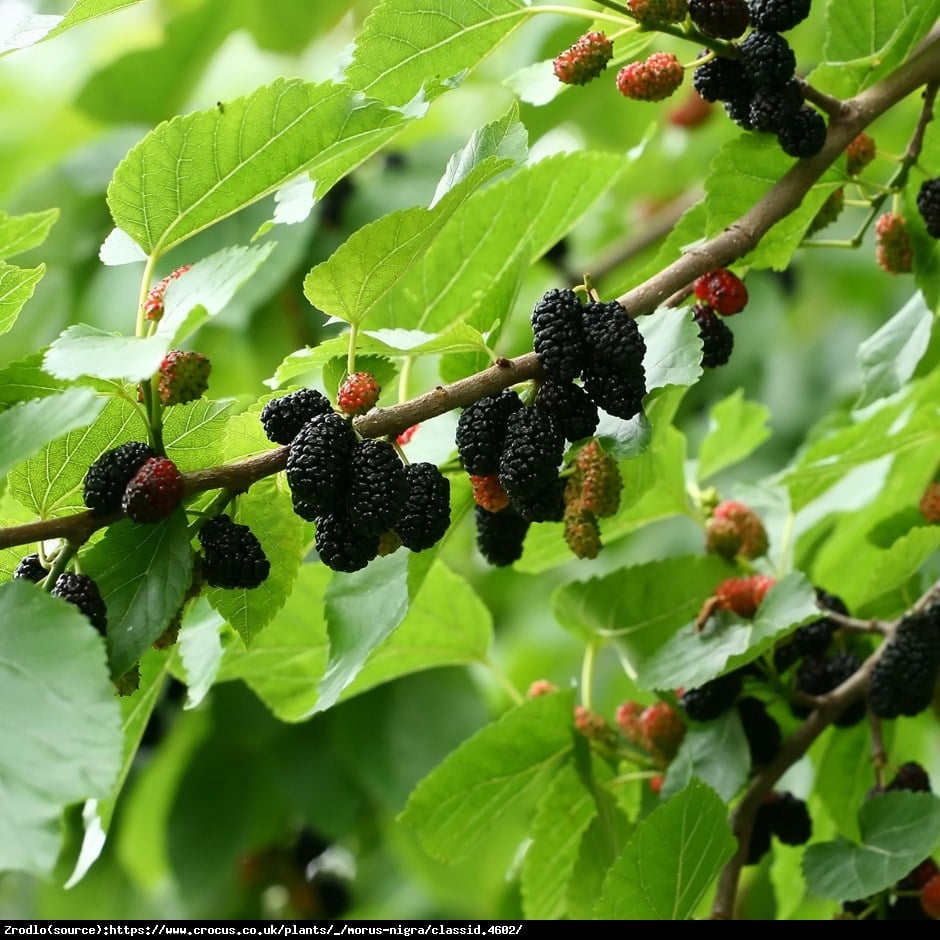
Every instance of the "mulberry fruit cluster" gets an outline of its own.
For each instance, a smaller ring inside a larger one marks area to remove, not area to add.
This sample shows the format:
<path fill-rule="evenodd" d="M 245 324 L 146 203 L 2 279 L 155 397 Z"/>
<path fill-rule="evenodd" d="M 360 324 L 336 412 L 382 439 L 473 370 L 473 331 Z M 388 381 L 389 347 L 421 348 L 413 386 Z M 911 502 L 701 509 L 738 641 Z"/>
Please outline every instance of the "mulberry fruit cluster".
<path fill-rule="evenodd" d="M 875 225 L 876 261 L 883 270 L 892 274 L 910 273 L 912 269 L 913 252 L 906 220 L 900 213 L 886 212 L 879 217 Z"/>
<path fill-rule="evenodd" d="M 683 66 L 673 53 L 656 52 L 643 61 L 632 62 L 622 67 L 617 76 L 616 83 L 619 91 L 624 97 L 635 100 L 653 102 L 664 100 L 672 95 L 681 84 L 684 76 Z"/>
<path fill-rule="evenodd" d="M 709 681 L 698 687 L 684 691 L 679 698 L 679 705 L 692 721 L 708 721 L 719 717 L 734 705 L 743 688 L 743 674 L 741 670 L 734 670 Z"/>
<path fill-rule="evenodd" d="M 283 404 L 269 403 L 261 415 L 266 432 L 274 441 L 291 435 L 286 466 L 286 476 L 295 513 L 316 525 L 315 546 L 320 559 L 334 571 L 353 572 L 361 569 L 378 556 L 401 545 L 416 552 L 429 548 L 442 538 L 450 522 L 449 484 L 437 467 L 427 462 L 404 466 L 390 442 L 359 438 L 348 419 L 323 406 L 318 394 L 293 393 Z M 295 429 L 311 409 L 315 412 Z"/>
<path fill-rule="evenodd" d="M 734 345 L 734 335 L 723 319 L 737 314 L 747 305 L 748 293 L 742 280 L 728 269 L 719 268 L 700 276 L 693 284 L 693 294 L 697 301 L 693 308 L 693 318 L 698 328 L 703 348 L 701 365 L 705 368 L 716 368 L 728 362 Z"/>
<path fill-rule="evenodd" d="M 756 813 L 745 865 L 757 864 L 770 848 L 772 836 L 776 836 L 783 843 L 789 845 L 802 845 L 808 841 L 812 833 L 812 821 L 805 802 L 788 792 L 771 792 L 761 804 Z"/>
<path fill-rule="evenodd" d="M 200 561 L 202 575 L 207 585 L 229 589 L 243 588 L 250 589 L 258 587 L 266 580 L 270 572 L 270 563 L 257 537 L 248 526 L 235 523 L 228 514 L 219 514 L 206 521 L 199 530 L 197 537 L 202 549 Z"/>
<path fill-rule="evenodd" d="M 707 37 L 728 40 L 736 39 L 742 35 L 751 23 L 751 14 L 746 0 L 689 0 L 689 14 L 693 22 L 700 32 Z"/>
<path fill-rule="evenodd" d="M 868 697 L 869 707 L 876 717 L 887 719 L 920 714 L 928 708 L 932 700 L 940 669 L 940 604 L 935 603 L 924 610 L 904 617 L 893 636 L 886 644 L 871 674 Z"/>
<path fill-rule="evenodd" d="M 570 47 L 555 58 L 553 62 L 553 71 L 561 83 L 583 85 L 598 77 L 605 69 L 613 54 L 613 44 L 603 32 L 593 31 L 583 35 Z"/>
<path fill-rule="evenodd" d="M 940 177 L 927 180 L 921 184 L 916 199 L 916 205 L 924 223 L 928 234 L 934 238 L 940 238 Z"/>

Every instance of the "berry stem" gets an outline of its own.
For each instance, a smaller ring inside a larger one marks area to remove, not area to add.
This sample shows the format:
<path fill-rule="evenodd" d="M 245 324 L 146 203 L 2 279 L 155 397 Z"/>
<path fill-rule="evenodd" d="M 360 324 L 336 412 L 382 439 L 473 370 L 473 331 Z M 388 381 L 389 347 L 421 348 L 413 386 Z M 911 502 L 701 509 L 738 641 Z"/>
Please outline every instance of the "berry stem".
<path fill-rule="evenodd" d="M 352 376 L 355 372 L 356 352 L 356 346 L 358 334 L 358 323 L 353 321 L 350 325 L 350 330 L 348 336 L 347 361 L 347 374 Z"/>
<path fill-rule="evenodd" d="M 621 14 L 616 16 L 598 11 L 575 7 L 568 7 L 557 5 L 542 5 L 530 7 L 510 15 L 518 15 L 531 16 L 541 14 L 558 14 L 583 18 L 595 21 L 611 22 L 623 26 L 625 17 L 629 17 L 629 11 L 625 8 L 620 8 L 618 4 L 603 0 L 597 0 L 598 3 L 611 9 Z"/>
<path fill-rule="evenodd" d="M 484 666 L 507 696 L 517 707 L 525 702 L 525 697 L 522 693 L 502 670 L 492 658 L 488 657 L 480 663 Z"/>
<path fill-rule="evenodd" d="M 145 336 L 147 331 L 146 308 L 146 302 L 151 286 L 154 270 L 158 260 L 158 256 L 154 254 L 148 257 L 142 274 L 136 321 L 135 336 L 140 337 Z"/>
<path fill-rule="evenodd" d="M 582 662 L 580 695 L 583 708 L 592 710 L 592 690 L 598 643 L 592 639 L 586 646 Z"/>
<path fill-rule="evenodd" d="M 55 585 L 59 576 L 63 573 L 78 550 L 78 545 L 67 539 L 62 545 L 53 561 L 48 573 L 43 582 L 42 586 L 44 591 L 51 592 Z"/>

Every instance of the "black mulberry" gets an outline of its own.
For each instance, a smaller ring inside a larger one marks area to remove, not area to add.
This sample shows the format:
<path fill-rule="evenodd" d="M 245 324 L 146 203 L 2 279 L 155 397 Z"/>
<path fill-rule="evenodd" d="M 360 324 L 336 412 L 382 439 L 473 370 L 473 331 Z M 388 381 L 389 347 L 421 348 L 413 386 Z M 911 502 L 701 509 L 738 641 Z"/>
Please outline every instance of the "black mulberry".
<path fill-rule="evenodd" d="M 204 579 L 210 586 L 231 589 L 239 588 L 252 589 L 261 585 L 267 578 L 270 572 L 270 563 L 264 552 L 259 540 L 247 525 L 237 524 L 226 514 L 219 514 L 206 521 L 197 534 L 202 549 L 201 568 Z"/>
<path fill-rule="evenodd" d="M 447 479 L 433 463 L 420 462 L 405 466 L 407 493 L 403 509 L 394 529 L 405 547 L 414 552 L 422 551 L 433 546 L 442 538 L 450 524 L 450 485 Z"/>
<path fill-rule="evenodd" d="M 106 606 L 97 584 L 89 575 L 69 572 L 65 572 L 59 575 L 50 593 L 72 603 L 87 617 L 100 634 L 104 635 L 107 627 L 107 613 Z"/>
<path fill-rule="evenodd" d="M 767 711 L 765 704 L 759 699 L 749 696 L 740 699 L 737 703 L 737 708 L 750 751 L 752 768 L 768 764 L 776 755 L 782 742 L 781 729 L 776 721 Z"/>
<path fill-rule="evenodd" d="M 809 15 L 812 0 L 747 0 L 752 24 L 759 30 L 778 32 L 788 31 L 800 23 Z"/>
<path fill-rule="evenodd" d="M 360 441 L 354 446 L 350 461 L 347 507 L 349 520 L 359 530 L 380 535 L 395 526 L 404 507 L 407 491 L 407 482 L 404 466 L 393 446 L 385 441 L 369 439 Z"/>
<path fill-rule="evenodd" d="M 920 186 L 916 199 L 917 206 L 927 229 L 928 234 L 935 238 L 940 238 L 940 177 L 927 180 Z"/>
<path fill-rule="evenodd" d="M 495 513 L 491 513 L 479 506 L 475 506 L 476 539 L 478 548 L 484 558 L 492 565 L 501 567 L 509 565 L 520 558 L 522 554 L 524 539 L 530 524 L 510 507 Z"/>
<path fill-rule="evenodd" d="M 284 445 L 289 444 L 309 420 L 318 415 L 326 414 L 332 411 L 331 403 L 323 394 L 314 389 L 305 388 L 271 400 L 262 409 L 260 419 L 266 435 L 272 442 Z"/>
<path fill-rule="evenodd" d="M 142 442 L 128 442 L 104 453 L 92 464 L 85 476 L 83 497 L 85 505 L 94 512 L 99 513 L 115 512 L 121 509 L 122 500 L 127 485 L 146 461 L 157 456 L 156 452 L 147 444 Z"/>
<path fill-rule="evenodd" d="M 470 405 L 462 411 L 457 424 L 455 439 L 459 458 L 464 469 L 471 475 L 486 476 L 497 472 L 509 417 L 522 407 L 522 402 L 517 393 L 509 388 L 498 394 L 485 397 Z"/>
<path fill-rule="evenodd" d="M 533 406 L 524 408 L 514 413 L 509 419 L 498 471 L 500 483 L 511 499 L 526 497 L 546 488 L 558 475 L 558 469 L 564 453 L 564 437 L 556 423 L 549 413 Z"/>
<path fill-rule="evenodd" d="M 32 553 L 22 558 L 13 573 L 13 578 L 25 579 L 37 583 L 43 580 L 48 575 L 48 570 L 43 566 L 38 553 Z"/>
<path fill-rule="evenodd" d="M 584 318 L 585 333 L 592 360 L 601 359 L 606 362 L 626 368 L 634 368 L 637 363 L 641 364 L 645 353 L 645 341 L 634 318 L 630 317 L 623 307 L 615 301 L 607 303 L 592 302 L 586 309 Z"/>
<path fill-rule="evenodd" d="M 796 66 L 796 57 L 787 40 L 776 32 L 759 30 L 753 30 L 740 45 L 740 64 L 749 83 L 754 89 L 763 86 L 782 86 L 792 79 Z"/>
<path fill-rule="evenodd" d="M 742 688 L 743 678 L 741 670 L 735 670 L 711 680 L 696 688 L 687 690 L 679 697 L 679 705 L 686 713 L 690 719 L 697 721 L 707 721 L 718 717 L 732 707 Z"/>
<path fill-rule="evenodd" d="M 803 105 L 777 132 L 777 139 L 784 152 L 791 157 L 804 158 L 813 156 L 820 152 L 825 142 L 827 131 L 825 120 L 819 112 L 807 105 Z"/>
<path fill-rule="evenodd" d="M 566 439 L 572 443 L 592 436 L 598 424 L 599 418 L 597 406 L 583 387 L 572 383 L 560 383 L 549 380 L 541 384 L 535 400 L 535 406 L 548 412 L 555 419 Z"/>
<path fill-rule="evenodd" d="M 706 368 L 716 368 L 726 364 L 729 360 L 734 347 L 734 336 L 729 326 L 709 307 L 698 303 L 693 309 L 693 317 L 699 328 L 699 335 L 702 341 L 703 350 L 702 355 L 702 366 Z"/>
<path fill-rule="evenodd" d="M 689 0 L 689 14 L 693 22 L 702 34 L 711 38 L 730 40 L 741 36 L 750 24 L 750 14 L 746 0 Z"/>
<path fill-rule="evenodd" d="M 702 98 L 711 102 L 722 101 L 735 97 L 749 96 L 753 93 L 754 85 L 747 77 L 739 60 L 722 57 L 715 57 L 695 68 L 693 74 L 693 86 Z"/>
<path fill-rule="evenodd" d="M 554 289 L 547 292 L 535 306 L 531 315 L 531 324 L 534 336 L 534 350 L 544 371 L 552 378 L 560 382 L 569 382 L 578 375 L 585 357 L 585 341 L 582 316 L 583 308 L 576 294 L 571 290 Z"/>
<path fill-rule="evenodd" d="M 332 411 L 316 416 L 307 422 L 291 441 L 286 464 L 286 478 L 295 502 L 326 513 L 343 505 L 348 488 L 351 457 L 357 441 L 355 433 L 347 420 Z"/>
<path fill-rule="evenodd" d="M 567 480 L 557 477 L 543 488 L 533 493 L 511 499 L 511 505 L 522 517 L 530 522 L 559 522 L 563 520 L 565 513 L 565 492 L 567 484 Z"/>
<path fill-rule="evenodd" d="M 905 617 L 899 625 L 893 638 L 888 641 L 872 672 L 869 690 L 869 705 L 873 714 L 882 719 L 890 719 L 902 716 L 914 716 L 924 711 L 931 703 L 940 667 L 940 635 L 937 624 L 937 608 L 935 606 Z"/>
<path fill-rule="evenodd" d="M 812 823 L 806 803 L 789 792 L 774 792 L 767 797 L 760 807 L 766 814 L 771 831 L 782 843 L 789 845 L 802 845 L 808 841 L 812 833 Z"/>
<path fill-rule="evenodd" d="M 749 120 L 752 129 L 763 132 L 776 133 L 788 122 L 792 120 L 804 103 L 802 91 L 795 80 L 791 80 L 780 86 L 759 88 L 754 94 L 749 103 Z"/>
<path fill-rule="evenodd" d="M 644 364 L 639 363 L 630 368 L 619 367 L 602 360 L 598 360 L 585 367 L 581 374 L 587 392 L 597 405 L 609 414 L 624 419 L 630 419 L 642 411 L 642 402 L 646 392 Z"/>
<path fill-rule="evenodd" d="M 316 519 L 315 548 L 322 562 L 334 571 L 353 572 L 366 567 L 370 561 L 377 557 L 381 536 L 356 529 L 345 515 L 337 513 L 325 513 Z"/>

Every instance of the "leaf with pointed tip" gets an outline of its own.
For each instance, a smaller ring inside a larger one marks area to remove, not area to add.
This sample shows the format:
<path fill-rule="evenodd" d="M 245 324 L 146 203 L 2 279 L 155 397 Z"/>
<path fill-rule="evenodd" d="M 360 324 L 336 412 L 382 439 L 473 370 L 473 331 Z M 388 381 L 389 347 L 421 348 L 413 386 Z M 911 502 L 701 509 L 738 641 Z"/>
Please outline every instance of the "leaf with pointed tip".
<path fill-rule="evenodd" d="M 352 62 L 346 70 L 346 80 L 371 96 L 395 105 L 404 106 L 421 95 L 429 101 L 460 82 L 465 72 L 476 65 L 526 19 L 528 0 L 477 0 L 473 4 L 455 3 L 450 0 L 384 0 L 370 13 L 357 40 Z"/>
<path fill-rule="evenodd" d="M 0 804 L 0 870 L 20 870 L 48 876 L 55 864 L 61 841 L 59 818 L 64 807 L 89 798 L 106 796 L 117 776 L 121 760 L 120 713 L 108 675 L 101 637 L 76 607 L 20 579 L 0 584 L 0 712 L 5 717 L 0 726 L 0 772 L 4 796 Z"/>
<path fill-rule="evenodd" d="M 725 804 L 708 786 L 696 780 L 641 822 L 624 851 L 611 867 L 594 910 L 594 917 L 610 920 L 681 920 L 693 917 L 698 904 L 724 865 L 734 854 L 737 844 L 728 824 Z"/>
<path fill-rule="evenodd" d="M 0 258 L 5 259 L 41 245 L 46 239 L 52 226 L 59 217 L 59 209 L 55 208 L 41 212 L 12 216 L 0 211 Z"/>
<path fill-rule="evenodd" d="M 747 457 L 771 436 L 767 423 L 770 413 L 763 404 L 745 401 L 743 390 L 739 389 L 712 407 L 708 432 L 700 445 L 698 464 L 698 479 L 702 481 Z"/>
<path fill-rule="evenodd" d="M 388 130 L 405 120 L 376 101 L 365 101 L 348 87 L 331 83 L 308 84 L 294 79 L 279 79 L 249 95 L 227 103 L 223 109 L 213 108 L 177 117 L 154 128 L 120 163 L 108 188 L 107 200 L 115 223 L 150 255 L 160 256 L 185 239 L 271 193 L 304 172 L 329 175 L 331 183 L 351 167 L 346 161 L 352 151 L 356 154 L 352 165 L 362 159 L 361 139 L 375 133 L 385 140 Z"/>
<path fill-rule="evenodd" d="M 463 743 L 423 780 L 411 794 L 400 821 L 416 832 L 425 848 L 433 857 L 447 861 L 455 861 L 472 853 L 506 813 L 536 797 L 543 789 L 559 763 L 572 748 L 573 691 L 568 690 L 529 700 L 513 709 Z"/>
<path fill-rule="evenodd" d="M 45 265 L 41 264 L 34 268 L 26 269 L 0 261 L 0 334 L 8 332 L 14 325 L 23 307 L 32 296 L 36 285 L 45 273 Z"/>

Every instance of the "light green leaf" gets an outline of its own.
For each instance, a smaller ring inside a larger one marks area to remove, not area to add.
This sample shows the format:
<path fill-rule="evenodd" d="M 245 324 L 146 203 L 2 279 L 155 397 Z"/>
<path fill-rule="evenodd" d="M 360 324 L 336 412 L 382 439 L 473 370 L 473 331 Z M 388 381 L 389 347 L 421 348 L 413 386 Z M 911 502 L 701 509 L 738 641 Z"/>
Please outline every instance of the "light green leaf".
<path fill-rule="evenodd" d="M 164 631 L 179 609 L 191 582 L 192 556 L 185 514 L 179 509 L 161 523 L 142 525 L 126 519 L 108 527 L 105 535 L 82 556 L 84 565 L 97 581 L 108 610 L 108 641 L 112 674 L 116 677 L 123 675 Z"/>
<path fill-rule="evenodd" d="M 212 608 L 204 596 L 200 596 L 186 606 L 178 634 L 177 647 L 180 662 L 184 670 L 187 689 L 185 707 L 189 709 L 198 707 L 216 681 L 223 657 L 220 630 L 225 624 L 224 618 Z M 244 647 L 239 640 L 230 645 L 231 649 L 244 652 Z"/>
<path fill-rule="evenodd" d="M 95 394 L 92 390 L 83 388 L 73 388 L 18 404 L 0 414 L 0 478 L 4 477 L 16 464 L 30 457 L 51 441 L 77 428 L 82 428 L 94 422 L 105 406 L 106 401 Z"/>
<path fill-rule="evenodd" d="M 292 590 L 284 605 L 246 649 L 239 642 L 225 641 L 222 661 L 215 681 L 242 679 L 281 721 L 301 721 L 312 713 L 318 697 L 317 687 L 326 669 L 329 653 L 329 642 L 324 607 L 324 596 L 332 576 L 326 566 L 318 564 L 303 564 L 300 569 Z"/>
<path fill-rule="evenodd" d="M 839 901 L 865 898 L 895 884 L 940 846 L 940 798 L 930 793 L 900 791 L 879 794 L 863 803 L 859 812 L 860 843 L 856 844 L 843 839 L 809 846 L 804 856 L 803 868 L 808 887 L 815 894 Z"/>
<path fill-rule="evenodd" d="M 356 153 L 352 166 L 362 158 L 360 134 L 384 133 L 404 119 L 375 102 L 365 102 L 347 87 L 326 82 L 314 85 L 295 80 L 280 79 L 248 96 L 226 103 L 222 110 L 216 107 L 173 119 L 158 126 L 127 154 L 116 170 L 108 190 L 108 203 L 117 226 L 133 238 L 149 255 L 162 255 L 179 242 L 272 192 L 303 172 L 334 181 L 351 167 L 346 161 L 352 151 Z"/>
<path fill-rule="evenodd" d="M 859 410 L 901 389 L 914 373 L 929 344 L 934 317 L 926 305 L 922 294 L 918 291 L 902 309 L 859 346 L 857 356 L 862 375 L 862 391 L 854 407 Z"/>
<path fill-rule="evenodd" d="M 105 266 L 116 266 L 146 260 L 148 256 L 138 244 L 129 235 L 119 228 L 115 226 L 107 236 L 99 249 L 99 259 Z"/>
<path fill-rule="evenodd" d="M 101 378 L 134 382 L 147 378 L 157 370 L 170 344 L 168 338 L 159 336 L 143 337 L 125 336 L 107 332 L 85 324 L 76 324 L 63 331 L 44 354 L 43 367 L 53 376 L 63 379 L 75 379 L 86 375 Z"/>
<path fill-rule="evenodd" d="M 402 622 L 409 608 L 408 570 L 411 553 L 397 552 L 374 560 L 364 569 L 350 574 L 336 573 L 326 593 L 326 614 L 330 638 L 330 662 L 320 685 L 316 711 L 323 711 L 337 702 L 344 689 L 354 680 L 372 653 Z"/>
<path fill-rule="evenodd" d="M 248 492 L 239 496 L 232 517 L 237 524 L 247 525 L 259 540 L 270 565 L 270 574 L 260 586 L 250 589 L 228 589 L 214 588 L 206 594 L 211 604 L 235 629 L 247 647 L 282 607 L 290 595 L 304 553 L 304 522 L 293 512 L 285 481 L 274 476 L 256 482 Z"/>
<path fill-rule="evenodd" d="M 0 258 L 6 259 L 12 256 L 39 246 L 45 241 L 52 226 L 59 217 L 59 209 L 54 208 L 45 211 L 15 216 L 0 211 Z"/>
<path fill-rule="evenodd" d="M 854 606 L 859 607 L 872 602 L 881 596 L 902 587 L 933 555 L 940 546 L 940 526 L 923 525 L 912 529 L 898 539 L 885 551 L 877 556 L 874 564 L 868 567 L 860 595 Z"/>
<path fill-rule="evenodd" d="M 0 409 L 10 405 L 52 395 L 66 388 L 66 384 L 49 376 L 41 367 L 42 353 L 35 353 L 9 365 L 0 371 Z"/>
<path fill-rule="evenodd" d="M 558 920 L 567 914 L 567 889 L 578 858 L 581 837 L 597 813 L 597 806 L 591 791 L 586 787 L 574 763 L 566 762 L 559 770 L 539 801 L 532 828 L 532 841 L 526 852 L 521 872 L 520 884 L 525 918 L 532 920 Z"/>
<path fill-rule="evenodd" d="M 745 401 L 743 389 L 739 389 L 713 406 L 711 412 L 709 430 L 700 447 L 698 462 L 698 480 L 702 481 L 746 458 L 771 436 L 768 425 L 769 411 L 763 404 Z"/>
<path fill-rule="evenodd" d="M 416 832 L 427 851 L 437 859 L 455 861 L 472 853 L 506 814 L 536 797 L 572 745 L 573 692 L 566 691 L 532 699 L 513 709 L 466 741 L 416 787 L 400 817 L 401 822 Z"/>
<path fill-rule="evenodd" d="M 800 572 L 791 572 L 778 581 L 767 593 L 752 620 L 714 615 L 699 634 L 692 623 L 676 632 L 650 656 L 638 664 L 637 684 L 642 688 L 651 689 L 694 688 L 715 677 L 749 662 L 770 648 L 776 640 L 807 621 L 820 618 L 813 588 Z"/>
<path fill-rule="evenodd" d="M 222 463 L 224 454 L 225 432 L 233 405 L 232 401 L 222 402 L 210 399 L 200 399 L 182 406 L 175 406 L 165 411 L 164 438 L 168 453 L 182 473 Z"/>
<path fill-rule="evenodd" d="M 479 0 L 471 4 L 455 4 L 447 0 L 385 0 L 371 12 L 358 38 L 351 63 L 346 72 L 347 81 L 361 90 L 392 105 L 404 106 L 420 95 L 429 100 L 462 81 L 463 74 L 488 55 L 513 30 L 524 22 L 528 0 Z"/>
<path fill-rule="evenodd" d="M 723 866 L 733 855 L 737 845 L 728 825 L 725 804 L 708 786 L 694 780 L 689 786 L 640 823 L 622 855 L 616 860 L 610 870 L 595 908 L 595 917 L 610 920 L 679 920 L 692 918 L 698 904 Z"/>
<path fill-rule="evenodd" d="M 463 148 L 451 156 L 430 203 L 430 208 L 434 207 L 442 197 L 469 175 L 472 170 L 488 157 L 508 160 L 513 164 L 520 164 L 526 158 L 528 137 L 525 127 L 518 121 L 518 104 L 514 102 L 508 112 L 501 118 L 476 130 Z"/>
<path fill-rule="evenodd" d="M 326 261 L 315 266 L 304 280 L 304 293 L 310 302 L 329 315 L 354 324 L 361 323 L 380 300 L 408 271 L 439 235 L 445 224 L 473 190 L 485 181 L 511 165 L 511 159 L 487 157 L 473 169 L 431 209 L 417 207 L 393 212 L 359 229 Z"/>
<path fill-rule="evenodd" d="M 467 582 L 439 561 L 435 561 L 419 591 L 412 600 L 408 612 L 398 628 L 370 654 L 364 666 L 340 696 L 342 700 L 403 675 L 441 666 L 468 664 L 485 660 L 492 637 L 492 618 L 489 611 Z M 442 620 L 440 611 L 450 610 L 446 620 Z"/>
<path fill-rule="evenodd" d="M 849 728 L 835 728 L 821 739 L 812 752 L 815 773 L 813 791 L 813 797 L 818 800 L 834 823 L 835 831 L 848 838 L 855 839 L 859 838 L 857 810 L 865 803 L 872 784 L 872 771 L 870 754 L 868 749 L 869 729 L 867 722 L 861 722 Z M 891 725 L 884 725 L 882 731 L 886 734 L 885 749 L 890 752 Z"/>
<path fill-rule="evenodd" d="M 19 579 L 0 585 L 0 712 L 4 717 L 0 731 L 0 783 L 4 796 L 0 810 L 0 870 L 20 870 L 42 875 L 51 874 L 59 851 L 61 811 L 70 804 L 107 795 L 117 775 L 121 759 L 120 713 L 108 675 L 101 636 L 73 605 L 54 597 Z"/>
<path fill-rule="evenodd" d="M 651 315 L 638 318 L 637 322 L 646 344 L 644 363 L 647 391 L 668 386 L 691 386 L 702 376 L 702 343 L 699 336 L 698 327 L 687 308 L 661 308 Z"/>
<path fill-rule="evenodd" d="M 10 493 L 38 516 L 45 518 L 85 509 L 82 494 L 82 483 L 89 467 L 103 452 L 130 440 L 146 440 L 146 431 L 138 411 L 123 399 L 110 399 L 93 423 L 54 440 L 29 459 L 11 470 L 9 476 Z"/>
<path fill-rule="evenodd" d="M 747 780 L 751 767 L 750 751 L 737 710 L 730 709 L 718 718 L 707 722 L 694 722 L 688 727 L 677 755 L 669 765 L 660 794 L 663 799 L 670 799 L 690 784 L 694 777 L 711 787 L 724 801 L 730 801 Z"/>
<path fill-rule="evenodd" d="M 32 296 L 36 285 L 43 276 L 46 269 L 44 263 L 32 269 L 25 269 L 0 261 L 0 334 L 7 333 L 13 326 L 22 308 Z"/>
<path fill-rule="evenodd" d="M 91 20 L 120 10 L 134 5 L 142 0 L 76 0 L 49 36 L 58 35 L 67 30 Z"/>

